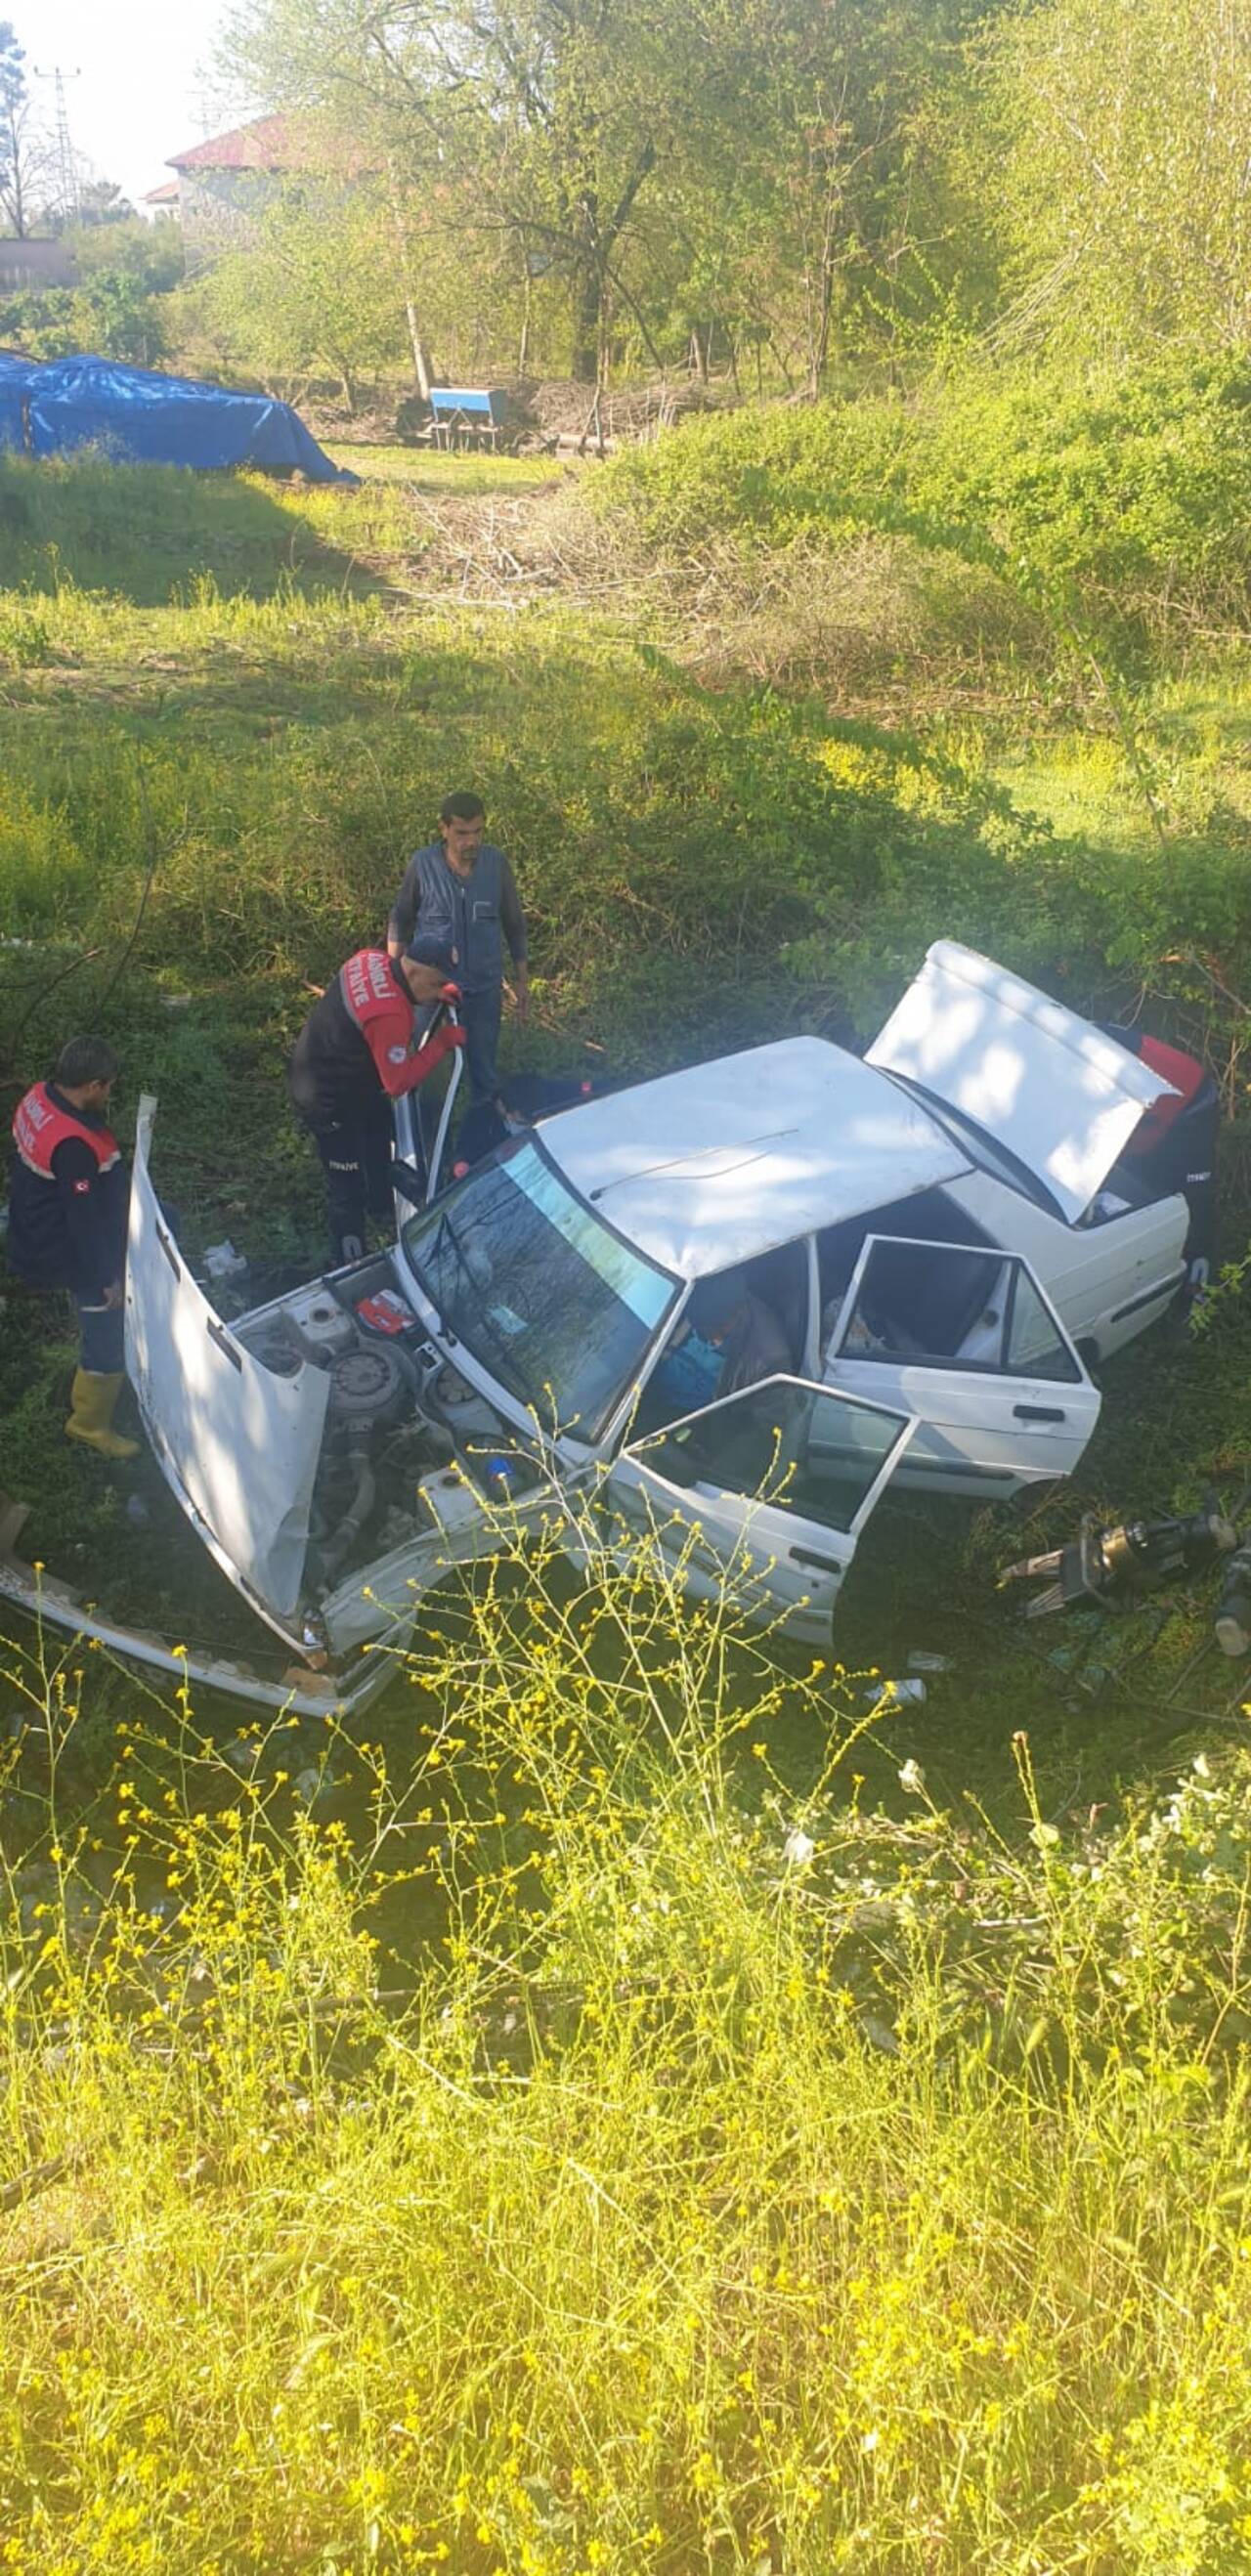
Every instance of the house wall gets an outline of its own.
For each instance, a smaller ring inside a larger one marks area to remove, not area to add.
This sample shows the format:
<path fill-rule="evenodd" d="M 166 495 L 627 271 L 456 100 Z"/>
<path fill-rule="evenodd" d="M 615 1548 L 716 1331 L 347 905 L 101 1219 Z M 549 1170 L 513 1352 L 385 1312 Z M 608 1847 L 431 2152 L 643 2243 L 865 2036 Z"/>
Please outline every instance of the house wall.
<path fill-rule="evenodd" d="M 71 250 L 60 239 L 30 239 L 0 238 L 0 288 L 12 292 L 30 288 L 73 286 L 77 281 L 77 265 Z"/>
<path fill-rule="evenodd" d="M 265 209 L 282 190 L 282 175 L 251 170 L 179 172 L 179 217 L 182 228 L 187 271 L 190 276 L 229 252 L 253 246 L 257 226 Z"/>

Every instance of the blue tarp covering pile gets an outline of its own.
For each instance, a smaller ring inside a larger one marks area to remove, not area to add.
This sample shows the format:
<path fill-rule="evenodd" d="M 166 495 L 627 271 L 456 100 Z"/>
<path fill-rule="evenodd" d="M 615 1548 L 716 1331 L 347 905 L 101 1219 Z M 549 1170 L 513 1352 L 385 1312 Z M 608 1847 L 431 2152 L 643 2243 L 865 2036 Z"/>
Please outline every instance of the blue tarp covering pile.
<path fill-rule="evenodd" d="M 41 458 L 93 444 L 120 461 L 161 463 L 213 471 L 244 467 L 299 472 L 311 482 L 354 482 L 357 478 L 334 466 L 290 405 L 259 395 L 233 393 L 212 385 L 130 368 L 98 357 L 71 357 L 43 365 L 0 351 L 0 447 L 16 447 Z"/>

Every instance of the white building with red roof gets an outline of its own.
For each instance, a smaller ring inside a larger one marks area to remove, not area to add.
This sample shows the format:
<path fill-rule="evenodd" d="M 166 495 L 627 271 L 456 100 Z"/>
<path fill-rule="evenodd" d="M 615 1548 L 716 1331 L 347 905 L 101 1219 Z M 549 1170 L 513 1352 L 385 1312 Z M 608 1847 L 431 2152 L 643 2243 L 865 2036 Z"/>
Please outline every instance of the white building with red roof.
<path fill-rule="evenodd" d="M 189 274 L 230 250 L 250 247 L 261 215 L 289 180 L 300 173 L 331 178 L 336 157 L 308 122 L 282 112 L 255 120 L 171 157 L 167 165 L 176 173 L 177 205 Z"/>

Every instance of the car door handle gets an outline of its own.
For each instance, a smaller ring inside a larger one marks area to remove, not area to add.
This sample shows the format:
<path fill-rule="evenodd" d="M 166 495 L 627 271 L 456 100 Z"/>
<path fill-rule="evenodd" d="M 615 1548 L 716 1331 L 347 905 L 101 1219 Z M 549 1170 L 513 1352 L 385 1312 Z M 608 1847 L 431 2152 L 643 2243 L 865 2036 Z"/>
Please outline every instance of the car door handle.
<path fill-rule="evenodd" d="M 1037 1406 L 1026 1404 L 1018 1404 L 1013 1407 L 1014 1417 L 1025 1421 L 1044 1423 L 1062 1423 L 1066 1418 L 1065 1411 L 1061 1408 Z"/>
<path fill-rule="evenodd" d="M 839 1573 L 843 1570 L 840 1560 L 812 1549 L 797 1544 L 788 1551 L 792 1561 L 802 1565 Z"/>

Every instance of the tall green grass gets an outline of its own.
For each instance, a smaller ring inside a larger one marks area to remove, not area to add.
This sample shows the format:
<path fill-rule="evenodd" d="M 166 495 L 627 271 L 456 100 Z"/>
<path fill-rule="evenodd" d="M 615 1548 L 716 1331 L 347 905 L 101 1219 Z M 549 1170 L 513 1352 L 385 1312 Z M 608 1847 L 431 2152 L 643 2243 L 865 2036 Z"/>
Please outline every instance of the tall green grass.
<path fill-rule="evenodd" d="M 264 598 L 284 581 L 291 587 L 374 587 L 383 568 L 421 551 L 422 539 L 401 494 L 390 482 L 364 481 L 358 489 L 306 486 L 256 474 L 202 475 L 168 466 L 124 466 L 91 453 L 34 461 L 8 452 L 0 456 L 0 586 L 54 598 L 64 585 L 109 593 L 114 602 L 162 607 L 208 581 L 222 597 Z"/>
<path fill-rule="evenodd" d="M 857 1798 L 857 1728 L 891 1729 L 889 1703 L 855 1721 L 843 1677 L 819 1664 L 787 1683 L 736 1634 L 733 1612 L 683 1614 L 646 1558 L 611 1576 L 593 1552 L 587 1589 L 520 1566 L 473 1609 L 457 1640 L 413 1672 L 413 1762 L 402 1784 L 333 1728 L 249 1730 L 226 1759 L 183 1695 L 177 1724 L 134 1710 L 97 1816 L 64 1811 L 79 1684 L 67 1670 L 24 1669 L 27 1857 L 9 1847 L 0 2020 L 0 2563 L 21 2571 L 406 2570 L 442 2564 L 471 2576 L 854 2569 L 866 2576 L 1039 2576 L 1056 2569 L 1229 2576 L 1251 2553 L 1251 2190 L 1246 2161 L 1249 1841 L 1245 1765 L 1221 1784 L 1198 1762 L 1156 1811 L 1043 1817 L 1020 1742 L 1020 1841 L 934 1807 L 915 1762 L 903 1766 L 891 1814 Z M 826 1747 L 798 1804 L 773 1761 L 775 1729 L 801 1715 Z"/>
<path fill-rule="evenodd" d="M 722 534 L 747 547 L 779 548 L 814 535 L 839 548 L 869 533 L 968 564 L 975 583 L 988 575 L 1048 613 L 1076 614 L 1103 638 L 1130 650 L 1245 631 L 1251 552 L 1251 382 L 1243 359 L 1171 360 L 1088 383 L 1058 369 L 992 376 L 971 369 L 909 401 L 892 397 L 727 414 L 688 421 L 649 448 L 619 454 L 585 487 L 588 506 L 664 548 L 693 549 Z M 1012 622 L 1005 607 L 1000 620 L 1007 641 Z"/>

